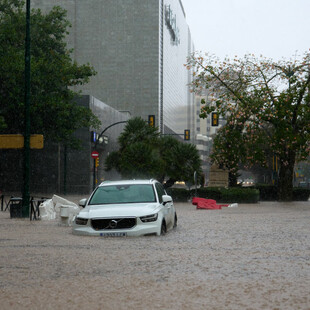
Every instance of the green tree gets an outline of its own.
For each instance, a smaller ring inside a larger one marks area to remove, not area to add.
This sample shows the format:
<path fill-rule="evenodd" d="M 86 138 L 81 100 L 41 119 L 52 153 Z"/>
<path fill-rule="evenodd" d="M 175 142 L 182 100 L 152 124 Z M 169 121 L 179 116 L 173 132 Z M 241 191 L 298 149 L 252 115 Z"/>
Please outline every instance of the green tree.
<path fill-rule="evenodd" d="M 120 145 L 119 151 L 113 152 L 107 157 L 106 164 L 106 170 L 110 170 L 114 167 L 123 177 L 130 178 L 155 178 L 162 182 L 168 178 L 167 186 L 172 186 L 176 180 L 192 180 L 194 171 L 201 172 L 200 159 L 197 149 L 193 145 L 181 142 L 170 136 L 160 136 L 157 128 L 150 127 L 142 118 L 137 117 L 129 120 L 118 140 Z"/>
<path fill-rule="evenodd" d="M 229 170 L 229 187 L 237 186 L 237 180 L 240 175 L 238 171 L 241 163 L 250 163 L 253 165 L 263 162 L 267 152 L 264 142 L 264 136 L 252 126 L 250 134 L 245 134 L 245 128 L 250 131 L 246 124 L 246 120 L 243 118 L 236 119 L 234 115 L 229 115 L 227 118 L 227 123 L 217 131 L 217 135 L 214 137 L 213 144 L 213 150 L 210 156 L 212 162 L 216 163 L 221 167 Z M 252 149 L 252 144 L 256 144 L 256 148 Z M 249 143 L 248 139 L 249 135 L 251 138 L 251 143 Z"/>
<path fill-rule="evenodd" d="M 194 54 L 188 59 L 187 68 L 193 70 L 194 78 L 192 86 L 192 91 L 198 91 L 203 88 L 207 88 L 214 95 L 213 102 L 209 105 L 202 105 L 201 117 L 205 117 L 213 111 L 217 111 L 229 121 L 223 130 L 222 136 L 235 144 L 230 148 L 222 145 L 214 150 L 218 159 L 225 152 L 233 153 L 233 158 L 239 158 L 244 164 L 251 165 L 258 163 L 266 165 L 271 154 L 278 157 L 280 162 L 278 192 L 280 200 L 292 200 L 293 174 L 295 162 L 306 158 L 309 154 L 310 146 L 309 142 L 310 122 L 310 94 L 309 90 L 310 84 L 310 53 L 305 53 L 302 59 L 284 60 L 277 62 L 261 57 L 257 59 L 254 55 L 247 55 L 241 59 L 226 59 L 220 62 L 216 57 L 208 55 L 204 56 Z M 230 126 L 240 126 L 240 130 L 232 130 Z"/>
<path fill-rule="evenodd" d="M 157 129 L 149 126 L 142 118 L 137 117 L 129 120 L 126 125 L 118 140 L 120 147 L 119 151 L 113 152 L 106 158 L 106 170 L 108 171 L 114 168 L 125 178 L 158 178 L 161 176 L 162 164 L 158 149 L 159 135 Z"/>
<path fill-rule="evenodd" d="M 148 144 L 153 147 L 158 145 L 158 141 L 159 135 L 157 128 L 152 127 L 147 124 L 141 117 L 136 117 L 129 120 L 126 125 L 123 132 L 119 137 L 119 142 L 121 147 L 119 151 L 123 151 L 127 147 L 133 144 L 140 142 L 144 142 Z"/>
<path fill-rule="evenodd" d="M 166 185 L 168 187 L 173 185 L 177 181 L 193 181 L 194 173 L 196 171 L 198 176 L 202 175 L 201 162 L 198 152 L 195 145 L 188 143 L 184 143 L 179 141 L 171 136 L 162 136 L 160 140 L 160 152 L 164 162 L 164 167 L 162 179 L 168 178 Z"/>
<path fill-rule="evenodd" d="M 42 133 L 46 139 L 73 145 L 78 141 L 71 136 L 77 128 L 92 126 L 97 128 L 99 121 L 89 109 L 77 105 L 73 99 L 79 94 L 71 90 L 73 86 L 85 84 L 96 71 L 89 65 L 79 65 L 71 59 L 70 55 L 72 51 L 68 50 L 64 39 L 68 32 L 69 23 L 66 19 L 66 11 L 58 7 L 54 7 L 49 13 L 43 14 L 39 9 L 31 11 L 31 120 L 31 133 Z M 23 1 L 7 0 L 0 0 L 0 60 L 1 64 L 0 71 L 0 129 L 2 133 L 23 133 L 24 123 L 24 71 L 25 65 L 24 61 L 25 45 L 25 9 Z"/>

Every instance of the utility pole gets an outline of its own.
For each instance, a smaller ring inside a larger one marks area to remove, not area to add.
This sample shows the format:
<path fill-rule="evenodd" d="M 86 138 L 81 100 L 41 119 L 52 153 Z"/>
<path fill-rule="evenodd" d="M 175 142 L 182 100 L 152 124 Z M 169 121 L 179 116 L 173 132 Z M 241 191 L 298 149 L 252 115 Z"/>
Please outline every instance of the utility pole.
<path fill-rule="evenodd" d="M 24 158 L 23 183 L 22 216 L 28 218 L 29 214 L 30 196 L 29 191 L 30 167 L 30 79 L 31 75 L 30 59 L 30 0 L 26 0 L 26 28 L 25 51 L 25 92 L 24 115 Z"/>
<path fill-rule="evenodd" d="M 94 148 L 95 152 L 97 148 L 97 143 L 100 138 L 108 129 L 118 124 L 126 123 L 129 121 L 120 121 L 115 123 L 114 123 L 108 126 L 102 131 L 98 137 L 95 142 Z M 96 185 L 96 158 L 93 158 L 93 190 L 95 189 Z"/>

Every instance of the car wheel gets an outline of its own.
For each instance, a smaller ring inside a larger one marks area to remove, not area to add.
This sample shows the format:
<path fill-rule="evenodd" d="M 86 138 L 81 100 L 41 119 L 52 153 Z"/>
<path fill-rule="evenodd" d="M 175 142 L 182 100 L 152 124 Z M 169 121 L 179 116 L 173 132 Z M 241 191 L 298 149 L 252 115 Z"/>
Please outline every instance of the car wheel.
<path fill-rule="evenodd" d="M 173 228 L 176 228 L 177 226 L 177 214 L 175 213 L 174 223 Z"/>
<path fill-rule="evenodd" d="M 166 225 L 165 221 L 163 221 L 161 227 L 161 235 L 165 235 L 167 231 Z"/>

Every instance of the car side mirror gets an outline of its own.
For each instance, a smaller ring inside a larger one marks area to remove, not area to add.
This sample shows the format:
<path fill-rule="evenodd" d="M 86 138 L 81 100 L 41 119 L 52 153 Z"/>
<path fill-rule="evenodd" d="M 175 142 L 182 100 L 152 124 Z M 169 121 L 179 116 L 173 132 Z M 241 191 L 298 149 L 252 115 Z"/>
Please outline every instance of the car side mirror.
<path fill-rule="evenodd" d="M 168 195 L 164 195 L 162 196 L 163 204 L 164 205 L 167 203 L 172 202 L 172 197 Z"/>
<path fill-rule="evenodd" d="M 81 199 L 79 202 L 79 206 L 83 207 L 84 208 L 85 208 L 87 200 L 87 198 L 83 198 L 85 199 Z"/>

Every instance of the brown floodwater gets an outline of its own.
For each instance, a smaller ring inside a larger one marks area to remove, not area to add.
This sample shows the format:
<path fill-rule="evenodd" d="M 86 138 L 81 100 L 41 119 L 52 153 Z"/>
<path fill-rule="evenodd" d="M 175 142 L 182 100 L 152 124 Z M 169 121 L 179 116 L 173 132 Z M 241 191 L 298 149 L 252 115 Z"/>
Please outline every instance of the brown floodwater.
<path fill-rule="evenodd" d="M 255 204 L 242 204 L 235 208 L 224 208 L 220 210 L 197 210 L 189 203 L 175 203 L 178 214 L 178 228 L 160 237 L 118 238 L 85 237 L 72 235 L 70 227 L 60 226 L 56 220 L 48 221 L 30 221 L 26 219 L 11 219 L 8 211 L 0 213 L 0 306 L 1 310 L 12 309 L 105 309 L 257 309 L 310 309 L 310 202 L 279 203 L 270 202 Z"/>

